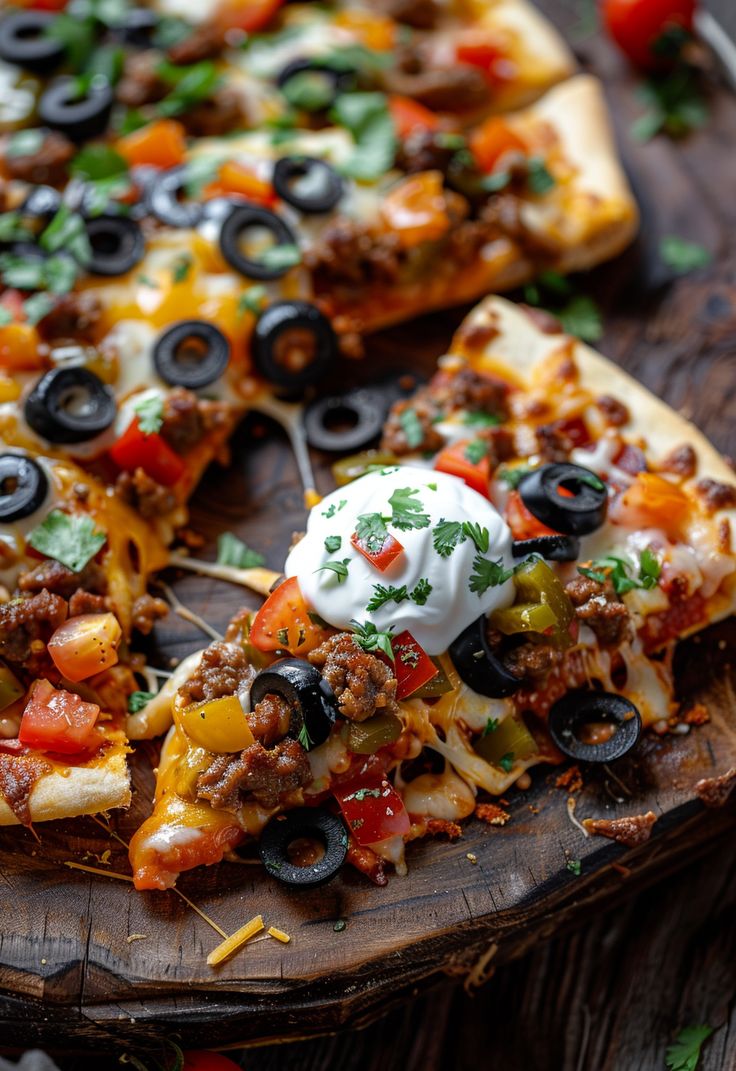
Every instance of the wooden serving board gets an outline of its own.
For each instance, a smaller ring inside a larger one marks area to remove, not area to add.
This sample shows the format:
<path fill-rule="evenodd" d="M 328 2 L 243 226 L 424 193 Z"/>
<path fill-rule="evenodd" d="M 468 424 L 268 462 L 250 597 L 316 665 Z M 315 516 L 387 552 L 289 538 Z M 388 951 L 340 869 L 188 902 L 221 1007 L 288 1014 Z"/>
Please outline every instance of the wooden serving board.
<path fill-rule="evenodd" d="M 136 893 L 128 883 L 67 869 L 68 859 L 127 873 L 126 851 L 91 819 L 40 825 L 38 842 L 24 829 L 0 830 L 0 1047 L 107 1051 L 125 1044 L 155 1046 L 162 1035 L 176 1035 L 188 1046 L 211 1046 L 307 1036 L 369 1021 L 405 997 L 449 972 L 480 981 L 488 970 L 643 883 L 662 876 L 735 824 L 733 806 L 708 811 L 696 797 L 694 784 L 736 765 L 735 672 L 728 663 L 736 640 L 736 622 L 726 622 L 681 648 L 678 663 L 681 694 L 707 703 L 713 720 L 683 737 L 647 738 L 634 757 L 591 779 L 577 799 L 577 817 L 655 813 L 658 817 L 650 843 L 631 851 L 601 838 L 586 840 L 568 818 L 565 793 L 553 785 L 557 771 L 537 770 L 531 790 L 509 794 L 510 822 L 502 829 L 471 821 L 457 843 L 427 840 L 409 847 L 409 875 L 379 890 L 350 869 L 324 888 L 308 894 L 284 891 L 259 866 L 228 864 L 183 876 L 179 889 L 230 934 L 256 913 L 293 936 L 286 947 L 270 939 L 253 943 L 218 970 L 206 967 L 205 957 L 221 938 L 175 893 Z M 628 138 L 627 127 L 638 110 L 630 77 L 609 48 L 593 39 L 586 54 L 609 88 L 625 157 L 643 204 L 646 239 L 585 283 L 606 310 L 607 335 L 599 347 L 704 428 L 722 450 L 736 454 L 736 301 L 732 283 L 736 259 L 736 154 L 736 108 L 731 97 L 715 94 L 710 126 L 678 147 L 663 139 L 642 147 Z M 193 525 L 207 537 L 203 556 L 213 556 L 217 532 L 232 529 L 279 568 L 293 531 L 303 527 L 305 513 L 294 461 L 283 435 L 269 420 L 248 417 L 234 439 L 232 466 L 209 471 L 193 503 Z M 391 331 L 371 341 L 369 361 L 346 369 L 335 389 L 406 369 L 427 376 L 463 315 L 463 309 Z M 258 601 L 240 589 L 201 577 L 170 576 L 177 597 L 221 631 L 235 609 Z M 668 233 L 703 242 L 715 256 L 711 269 L 674 282 L 656 258 L 658 241 Z M 144 743 L 133 758 L 135 793 L 130 812 L 113 817 L 113 828 L 126 841 L 149 808 L 157 748 Z M 174 615 L 156 629 L 148 657 L 162 668 L 208 641 Z M 318 487 L 331 488 L 327 458 L 314 456 Z M 568 3 L 551 1 L 543 6 L 568 26 L 572 18 Z M 580 877 L 567 867 L 570 860 L 581 860 Z"/>

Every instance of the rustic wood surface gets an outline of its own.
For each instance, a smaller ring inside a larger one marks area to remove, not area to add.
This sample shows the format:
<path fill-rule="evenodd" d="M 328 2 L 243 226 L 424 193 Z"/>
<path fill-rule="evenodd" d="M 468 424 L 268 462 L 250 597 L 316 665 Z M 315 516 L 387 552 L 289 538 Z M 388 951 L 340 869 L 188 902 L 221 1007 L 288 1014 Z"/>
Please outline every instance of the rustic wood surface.
<path fill-rule="evenodd" d="M 723 716 L 684 740 L 648 743 L 637 762 L 617 772 L 632 796 L 617 806 L 611 781 L 590 784 L 577 813 L 634 813 L 650 805 L 661 816 L 652 844 L 631 854 L 605 841 L 584 842 L 565 817 L 565 797 L 543 773 L 530 793 L 513 797 L 511 823 L 501 831 L 473 826 L 458 844 L 426 843 L 412 848 L 410 877 L 377 891 L 348 874 L 309 900 L 284 895 L 255 868 L 228 866 L 186 878 L 180 887 L 230 932 L 258 909 L 295 935 L 287 950 L 263 941 L 213 976 L 203 959 L 218 938 L 173 894 L 137 896 L 124 884 L 66 871 L 62 861 L 113 848 L 112 866 L 124 870 L 124 854 L 90 821 L 44 827 L 40 845 L 24 832 L 6 831 L 0 836 L 0 991 L 0 1045 L 113 1052 L 130 1043 L 149 1050 L 167 1032 L 195 1046 L 303 1035 L 366 1022 L 439 977 L 442 968 L 464 973 L 473 965 L 492 967 L 591 915 L 587 930 L 536 949 L 524 962 L 502 968 L 473 1001 L 456 987 L 422 998 L 367 1031 L 337 1039 L 255 1051 L 244 1062 L 253 1071 L 271 1069 L 476 1067 L 480 1051 L 505 1068 L 644 1069 L 662 1067 L 664 1047 L 678 1027 L 701 1020 L 727 1025 L 736 993 L 735 942 L 736 859 L 731 811 L 702 813 L 690 790 L 700 770 L 725 770 L 735 755 L 731 625 L 704 643 L 687 646 L 681 659 L 685 692 L 710 695 Z M 580 43 L 581 60 L 604 77 L 624 155 L 645 212 L 645 237 L 631 251 L 584 282 L 605 308 L 606 335 L 600 347 L 705 429 L 722 450 L 736 456 L 736 298 L 734 293 L 736 189 L 736 108 L 732 96 L 715 89 L 708 128 L 677 145 L 663 138 L 642 147 L 627 132 L 640 109 L 632 76 L 607 44 L 593 35 Z M 208 474 L 194 504 L 194 524 L 207 535 L 211 554 L 217 530 L 233 529 L 277 565 L 303 513 L 291 455 L 268 422 L 252 417 L 236 436 L 232 468 Z M 398 366 L 428 370 L 462 316 L 460 311 L 392 331 L 373 343 L 370 362 L 352 371 L 357 381 Z M 178 596 L 220 629 L 246 596 L 229 586 L 187 576 L 174 581 Z M 714 254 L 712 267 L 682 279 L 670 278 L 657 257 L 659 239 L 669 233 L 700 241 Z M 174 618 L 158 631 L 151 659 L 179 658 L 201 641 L 191 628 Z M 663 877 L 722 832 L 720 847 L 681 878 L 632 897 L 635 887 Z M 727 1026 L 707 1045 L 704 1068 L 736 1067 L 736 1047 Z M 137 805 L 118 827 L 128 837 L 150 794 L 147 754 L 135 766 Z M 579 30 L 580 6 L 573 0 L 550 0 L 542 5 L 567 31 Z M 576 877 L 564 864 L 582 858 L 582 876 Z M 625 877 L 610 865 L 623 859 L 632 872 Z M 319 486 L 329 488 L 328 470 L 319 464 Z M 611 914 L 604 910 L 614 897 L 624 903 Z M 146 940 L 126 942 L 131 933 L 146 933 Z M 344 917 L 348 927 L 335 933 L 334 922 Z"/>

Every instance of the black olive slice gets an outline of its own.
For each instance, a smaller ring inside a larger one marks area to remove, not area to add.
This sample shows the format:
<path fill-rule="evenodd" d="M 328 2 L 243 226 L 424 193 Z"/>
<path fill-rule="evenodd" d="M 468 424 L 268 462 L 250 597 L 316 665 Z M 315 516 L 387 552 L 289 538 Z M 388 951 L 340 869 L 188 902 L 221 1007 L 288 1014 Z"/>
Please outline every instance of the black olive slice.
<path fill-rule="evenodd" d="M 323 808 L 307 807 L 288 811 L 272 819 L 263 829 L 258 846 L 262 862 L 270 875 L 288 886 L 306 888 L 314 888 L 331 880 L 341 868 L 347 855 L 348 841 L 347 831 L 341 819 Z M 323 857 L 299 865 L 291 860 L 288 850 L 290 845 L 301 839 L 318 842 L 324 849 Z"/>
<path fill-rule="evenodd" d="M 309 100 L 306 94 L 301 94 L 299 100 L 290 100 L 295 106 L 308 111 L 321 111 L 331 106 L 339 94 L 355 89 L 356 75 L 354 70 L 350 69 L 337 70 L 328 63 L 315 57 L 300 57 L 292 60 L 282 68 L 276 79 L 277 86 L 283 91 L 289 82 L 297 76 L 311 74 L 320 84 L 320 88 L 316 90 L 313 101 Z M 289 95 L 289 89 L 284 92 Z"/>
<path fill-rule="evenodd" d="M 43 504 L 48 491 L 48 479 L 40 465 L 33 459 L 23 455 L 7 453 L 0 455 L 0 521 L 8 523 L 30 516 Z"/>
<path fill-rule="evenodd" d="M 159 16 L 155 11 L 149 8 L 135 7 L 125 13 L 123 25 L 118 32 L 118 36 L 127 44 L 139 48 L 150 48 L 153 35 L 159 24 Z"/>
<path fill-rule="evenodd" d="M 20 210 L 20 215 L 50 220 L 56 213 L 61 206 L 62 197 L 59 191 L 49 186 L 39 185 L 32 189 L 22 204 Z"/>
<path fill-rule="evenodd" d="M 380 435 L 386 418 L 386 407 L 385 396 L 378 391 L 370 388 L 361 388 L 338 395 L 320 398 L 310 403 L 304 411 L 304 427 L 308 443 L 315 448 L 327 451 L 356 451 L 369 444 Z"/>
<path fill-rule="evenodd" d="M 511 548 L 513 557 L 521 558 L 531 554 L 537 554 L 546 560 L 557 561 L 573 561 L 578 558 L 580 549 L 580 542 L 577 537 L 569 535 L 548 535 L 525 540 L 514 541 Z"/>
<path fill-rule="evenodd" d="M 522 682 L 510 672 L 492 651 L 488 643 L 486 635 L 487 619 L 482 615 L 478 620 L 466 628 L 450 645 L 449 654 L 459 675 L 464 682 L 477 693 L 493 698 L 501 698 L 509 696 L 518 691 Z"/>
<path fill-rule="evenodd" d="M 556 531 L 571 535 L 582 535 L 591 533 L 602 525 L 606 517 L 608 495 L 606 485 L 595 473 L 584 467 L 570 463 L 551 463 L 538 468 L 522 478 L 518 487 L 521 498 L 527 509 L 540 521 Z"/>
<path fill-rule="evenodd" d="M 97 376 L 86 368 L 72 367 L 55 369 L 46 373 L 36 384 L 25 403 L 25 418 L 30 427 L 41 437 L 52 443 L 67 444 L 79 443 L 93 438 L 109 427 L 115 418 L 116 406 L 113 395 Z"/>
<path fill-rule="evenodd" d="M 234 269 L 250 279 L 269 280 L 280 278 L 289 270 L 293 263 L 283 263 L 274 258 L 270 261 L 267 251 L 262 258 L 248 256 L 242 249 L 242 241 L 247 232 L 259 229 L 266 229 L 274 239 L 273 250 L 286 246 L 290 247 L 298 245 L 296 235 L 283 219 L 274 213 L 259 206 L 244 204 L 234 209 L 225 219 L 220 232 L 219 241 L 220 249 L 224 258 Z"/>
<path fill-rule="evenodd" d="M 230 356 L 230 345 L 226 336 L 211 322 L 200 320 L 185 320 L 168 327 L 158 338 L 153 349 L 153 362 L 160 377 L 171 386 L 181 386 L 193 391 L 201 389 L 218 380 L 227 367 Z"/>
<path fill-rule="evenodd" d="M 93 255 L 86 267 L 91 274 L 103 276 L 119 276 L 127 273 L 141 261 L 145 253 L 145 242 L 140 226 L 132 219 L 120 216 L 101 215 L 86 222 L 86 229 Z"/>
<path fill-rule="evenodd" d="M 268 694 L 278 695 L 289 704 L 291 715 L 289 733 L 300 741 L 307 751 L 326 741 L 335 722 L 338 713 L 337 702 L 332 689 L 316 668 L 302 658 L 285 658 L 258 672 L 253 681 L 250 692 L 251 709 Z"/>
<path fill-rule="evenodd" d="M 570 692 L 552 706 L 549 713 L 548 726 L 552 740 L 562 753 L 578 761 L 605 763 L 613 761 L 621 757 L 634 747 L 638 740 L 642 729 L 640 714 L 635 705 L 624 697 L 613 693 L 581 690 Z M 598 726 L 602 723 L 615 726 L 609 737 L 598 742 L 583 742 L 579 736 L 585 726 Z"/>
<path fill-rule="evenodd" d="M 152 178 L 147 188 L 147 201 L 150 212 L 161 222 L 172 227 L 188 229 L 196 227 L 202 216 L 203 208 L 199 202 L 186 200 L 182 198 L 186 182 L 186 167 L 175 167 Z"/>
<path fill-rule="evenodd" d="M 114 100 L 114 93 L 109 83 L 100 75 L 92 79 L 86 92 L 80 96 L 78 92 L 78 84 L 75 78 L 66 76 L 57 79 L 46 89 L 39 100 L 38 115 L 43 124 L 61 132 L 73 141 L 77 142 L 102 135 L 106 130 Z"/>
<path fill-rule="evenodd" d="M 303 301 L 280 301 L 267 307 L 256 322 L 252 339 L 252 355 L 258 371 L 268 380 L 280 386 L 297 389 L 316 383 L 327 373 L 336 358 L 338 349 L 337 340 L 330 322 L 315 305 Z"/>
<path fill-rule="evenodd" d="M 344 190 L 344 184 L 340 175 L 325 160 L 303 156 L 288 156 L 278 160 L 275 165 L 272 178 L 274 190 L 280 198 L 303 213 L 314 214 L 329 212 L 341 198 Z"/>
<path fill-rule="evenodd" d="M 0 22 L 0 59 L 38 73 L 48 73 L 64 61 L 66 51 L 64 43 L 47 34 L 48 28 L 55 18 L 55 13 L 32 9 L 12 12 L 4 16 Z"/>

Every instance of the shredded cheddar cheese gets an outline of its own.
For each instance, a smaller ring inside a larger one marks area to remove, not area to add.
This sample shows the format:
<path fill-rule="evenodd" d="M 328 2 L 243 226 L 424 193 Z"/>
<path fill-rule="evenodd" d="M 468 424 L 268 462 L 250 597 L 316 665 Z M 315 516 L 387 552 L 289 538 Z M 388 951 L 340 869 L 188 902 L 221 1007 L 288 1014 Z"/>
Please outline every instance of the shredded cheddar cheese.
<path fill-rule="evenodd" d="M 130 882 L 132 883 L 133 879 L 132 876 L 87 865 L 75 862 L 67 859 L 63 864 L 69 868 L 107 877 Z"/>
<path fill-rule="evenodd" d="M 264 928 L 263 920 L 261 915 L 257 915 L 219 945 L 207 956 L 207 965 L 212 966 L 217 965 L 227 959 L 237 951 L 252 937 Z"/>
<path fill-rule="evenodd" d="M 290 935 L 279 929 L 272 926 L 267 931 L 268 935 L 283 943 L 289 943 L 291 939 Z"/>

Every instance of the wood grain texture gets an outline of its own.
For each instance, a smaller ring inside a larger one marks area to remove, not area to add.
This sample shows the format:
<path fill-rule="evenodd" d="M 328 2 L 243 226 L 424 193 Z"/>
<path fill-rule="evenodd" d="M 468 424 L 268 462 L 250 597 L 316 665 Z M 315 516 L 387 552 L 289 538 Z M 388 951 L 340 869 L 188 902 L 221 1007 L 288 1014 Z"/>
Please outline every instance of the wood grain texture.
<path fill-rule="evenodd" d="M 734 760 L 733 676 L 728 664 L 734 629 L 726 625 L 715 638 L 684 650 L 683 687 L 693 694 L 707 689 L 722 717 L 682 741 L 652 742 L 619 774 L 633 796 L 616 805 L 611 782 L 590 783 L 578 814 L 636 813 L 651 806 L 661 817 L 653 843 L 630 854 L 604 840 L 585 842 L 565 818 L 565 798 L 542 773 L 531 792 L 513 797 L 511 824 L 492 830 L 472 824 L 458 844 L 426 843 L 411 849 L 409 877 L 376 891 L 349 873 L 310 899 L 284 894 L 256 868 L 225 866 L 185 878 L 180 887 L 230 932 L 267 905 L 269 920 L 293 932 L 292 946 L 258 943 L 214 974 L 203 963 L 217 936 L 173 894 L 136 894 L 126 885 L 65 870 L 63 860 L 101 854 L 111 843 L 91 820 L 43 827 L 40 846 L 24 831 L 0 833 L 0 1045 L 110 1050 L 125 1044 L 153 1045 L 162 1032 L 177 1032 L 193 1046 L 295 1036 L 364 1023 L 448 971 L 465 972 L 497 943 L 493 964 L 520 954 L 574 921 L 597 917 L 585 934 L 535 953 L 535 968 L 508 967 L 471 1007 L 455 991 L 426 998 L 422 1013 L 433 1028 L 416 1037 L 409 1012 L 398 1012 L 362 1050 L 363 1067 L 468 1067 L 488 1045 L 505 1068 L 649 1068 L 676 1025 L 707 1016 L 716 1024 L 733 994 L 733 932 L 698 949 L 700 911 L 722 918 L 733 897 L 734 859 L 721 852 L 706 887 L 669 897 L 666 889 L 602 918 L 604 905 L 672 869 L 734 823 L 730 810 L 704 815 L 691 786 L 707 769 L 722 773 Z M 586 43 L 584 60 L 604 77 L 628 167 L 643 202 L 646 235 L 633 250 L 586 281 L 606 310 L 606 335 L 600 347 L 673 405 L 700 424 L 722 450 L 736 456 L 736 317 L 734 216 L 736 108 L 731 97 L 715 91 L 709 127 L 678 146 L 661 139 L 643 147 L 628 138 L 629 123 L 639 109 L 631 77 L 607 45 L 593 38 Z M 235 436 L 232 467 L 209 472 L 194 502 L 194 525 L 206 535 L 211 556 L 217 531 L 229 528 L 263 551 L 276 568 L 304 515 L 291 454 L 270 422 L 252 416 Z M 388 332 L 371 343 L 370 361 L 349 370 L 344 382 L 359 382 L 403 366 L 428 372 L 463 314 L 460 310 Z M 256 606 L 256 599 L 205 578 L 174 578 L 177 595 L 219 629 L 243 602 Z M 715 256 L 711 269 L 673 281 L 657 259 L 658 240 L 669 233 L 704 242 Z M 174 617 L 156 631 L 149 658 L 160 666 L 189 652 L 201 638 Z M 286 1067 L 357 1067 L 351 1041 L 332 1041 L 295 1050 Z M 136 797 L 132 813 L 119 819 L 120 833 L 127 838 L 150 799 L 152 749 L 145 747 L 134 766 Z M 649 1013 L 650 1033 L 629 1038 L 623 1009 L 633 1009 L 635 998 Z M 655 928 L 663 896 L 676 929 L 690 934 L 683 946 Z M 551 1 L 543 5 L 567 27 L 577 15 L 572 5 Z M 280 1051 L 249 1057 L 248 1067 L 275 1067 Z M 707 977 L 702 1006 L 688 972 Z M 316 458 L 320 488 L 330 487 L 325 458 Z M 623 858 L 633 873 L 625 882 L 611 864 Z M 580 879 L 565 868 L 567 858 L 583 859 Z M 125 869 L 124 853 L 113 844 L 112 868 Z M 332 929 L 340 917 L 349 920 L 344 933 Z M 657 1011 L 657 992 L 667 1013 Z"/>

